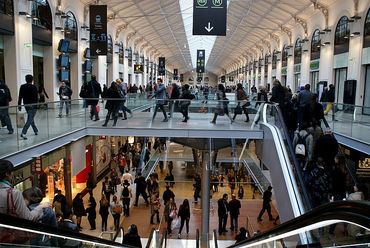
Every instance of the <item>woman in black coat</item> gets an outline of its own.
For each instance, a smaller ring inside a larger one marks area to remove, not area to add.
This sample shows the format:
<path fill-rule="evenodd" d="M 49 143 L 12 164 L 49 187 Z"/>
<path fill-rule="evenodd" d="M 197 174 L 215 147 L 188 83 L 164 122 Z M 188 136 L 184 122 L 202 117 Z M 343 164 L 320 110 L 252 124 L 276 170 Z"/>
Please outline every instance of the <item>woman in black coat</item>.
<path fill-rule="evenodd" d="M 88 214 L 88 220 L 90 224 L 91 228 L 90 230 L 95 230 L 96 228 L 96 221 L 95 223 L 96 215 L 96 205 L 97 205 L 95 200 L 93 196 L 94 195 L 90 195 L 89 201 L 90 203 L 89 207 L 86 210 L 86 211 Z"/>
<path fill-rule="evenodd" d="M 186 221 L 186 225 L 187 237 L 189 234 L 189 226 L 190 214 L 190 210 L 189 201 L 186 199 L 185 199 L 179 209 L 178 215 L 181 219 L 181 225 L 179 231 L 179 235 L 178 233 L 179 238 L 180 238 L 183 226 Z"/>
<path fill-rule="evenodd" d="M 83 229 L 81 228 L 81 224 L 82 216 L 86 216 L 86 212 L 84 207 L 81 193 L 78 193 L 74 199 L 73 202 L 73 209 L 75 216 L 76 214 L 77 220 L 77 225 L 79 229 Z"/>
<path fill-rule="evenodd" d="M 111 114 L 112 116 L 114 121 L 113 126 L 117 126 L 116 125 L 118 118 L 118 113 L 120 108 L 121 102 L 121 100 L 119 100 L 121 97 L 119 90 L 118 83 L 113 81 L 110 87 L 106 92 L 104 95 L 104 98 L 108 98 L 107 102 L 105 106 L 105 107 L 108 111 L 105 122 L 102 126 L 107 126 L 108 123 L 110 119 Z"/>

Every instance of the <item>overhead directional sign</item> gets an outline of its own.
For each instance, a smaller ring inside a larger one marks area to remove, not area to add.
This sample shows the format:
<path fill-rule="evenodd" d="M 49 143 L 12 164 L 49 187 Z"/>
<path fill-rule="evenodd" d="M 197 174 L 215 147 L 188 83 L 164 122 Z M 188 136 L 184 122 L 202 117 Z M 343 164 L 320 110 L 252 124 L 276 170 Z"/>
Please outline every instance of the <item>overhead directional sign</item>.
<path fill-rule="evenodd" d="M 204 73 L 205 69 L 205 50 L 197 50 L 197 65 L 196 69 L 197 73 Z"/>
<path fill-rule="evenodd" d="M 90 5 L 90 55 L 92 56 L 107 55 L 107 5 Z"/>
<path fill-rule="evenodd" d="M 174 69 L 173 78 L 174 80 L 178 80 L 178 69 Z"/>
<path fill-rule="evenodd" d="M 193 35 L 205 35 L 222 36 L 226 36 L 226 28 L 227 0 L 194 0 L 193 13 Z"/>
<path fill-rule="evenodd" d="M 158 74 L 161 76 L 165 76 L 166 71 L 165 64 L 165 57 L 161 57 L 159 58 L 158 69 Z"/>

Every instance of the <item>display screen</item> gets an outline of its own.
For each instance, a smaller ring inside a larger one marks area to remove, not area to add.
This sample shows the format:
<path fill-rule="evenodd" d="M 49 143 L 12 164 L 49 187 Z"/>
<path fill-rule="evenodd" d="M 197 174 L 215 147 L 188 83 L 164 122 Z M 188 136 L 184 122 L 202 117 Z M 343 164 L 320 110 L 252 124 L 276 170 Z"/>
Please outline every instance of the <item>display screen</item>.
<path fill-rule="evenodd" d="M 70 42 L 69 44 L 69 41 L 62 39 L 61 39 L 59 43 L 58 50 L 58 51 L 63 53 L 68 52 Z"/>
<path fill-rule="evenodd" d="M 65 55 L 59 55 L 59 66 L 62 67 L 68 67 L 69 63 L 69 56 Z"/>
<path fill-rule="evenodd" d="M 84 65 L 85 71 L 91 72 L 92 68 L 92 62 L 88 60 L 86 61 L 85 61 Z"/>
<path fill-rule="evenodd" d="M 67 70 L 60 70 L 59 73 L 59 80 L 61 81 L 65 81 L 65 80 L 69 81 L 69 71 Z"/>

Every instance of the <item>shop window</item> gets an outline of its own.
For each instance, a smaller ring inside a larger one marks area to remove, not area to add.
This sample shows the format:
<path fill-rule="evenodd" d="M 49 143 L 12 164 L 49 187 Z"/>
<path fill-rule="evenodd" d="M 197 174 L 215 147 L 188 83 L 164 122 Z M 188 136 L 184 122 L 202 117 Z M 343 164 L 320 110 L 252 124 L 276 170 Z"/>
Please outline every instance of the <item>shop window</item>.
<path fill-rule="evenodd" d="M 119 64 L 124 64 L 124 49 L 123 42 L 120 42 L 119 45 Z"/>
<path fill-rule="evenodd" d="M 313 34 L 311 44 L 311 60 L 315 60 L 320 58 L 321 46 L 321 41 L 320 30 L 318 29 L 316 29 Z"/>
<path fill-rule="evenodd" d="M 14 15 L 13 6 L 13 0 L 0 0 L 0 13 L 3 14 L 12 16 Z"/>
<path fill-rule="evenodd" d="M 277 59 L 277 54 L 276 50 L 273 51 L 272 64 L 272 69 L 276 69 Z"/>
<path fill-rule="evenodd" d="M 364 35 L 364 46 L 363 46 L 364 48 L 369 47 L 370 47 L 370 8 L 367 13 L 366 20 L 365 19 Z"/>
<path fill-rule="evenodd" d="M 339 21 L 336 28 L 335 32 L 334 49 L 334 53 L 335 55 L 348 52 L 349 50 L 349 44 L 350 30 L 350 26 L 348 18 L 349 17 L 343 16 Z"/>
<path fill-rule="evenodd" d="M 70 11 L 66 13 L 67 18 L 64 19 L 64 29 L 65 39 L 77 41 L 78 37 L 77 24 L 75 17 L 72 12 L 71 13 Z"/>
<path fill-rule="evenodd" d="M 302 45 L 301 40 L 299 37 L 296 41 L 294 49 L 294 64 L 299 64 L 301 63 L 302 53 Z"/>
<path fill-rule="evenodd" d="M 287 66 L 288 58 L 288 49 L 287 45 L 284 45 L 282 53 L 282 67 L 286 67 Z"/>
<path fill-rule="evenodd" d="M 47 0 L 36 0 L 32 1 L 32 16 L 34 16 L 33 21 L 33 25 L 43 29 L 52 30 L 52 15 L 51 10 L 49 4 Z"/>

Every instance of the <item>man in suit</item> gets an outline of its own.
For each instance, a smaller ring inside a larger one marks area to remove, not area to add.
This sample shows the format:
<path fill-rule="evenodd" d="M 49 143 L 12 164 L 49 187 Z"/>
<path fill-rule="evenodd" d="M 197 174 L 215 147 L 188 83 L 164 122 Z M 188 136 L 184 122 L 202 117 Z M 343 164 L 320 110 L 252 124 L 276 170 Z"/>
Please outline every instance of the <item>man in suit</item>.
<path fill-rule="evenodd" d="M 95 116 L 94 122 L 99 120 L 99 115 L 97 109 L 98 99 L 100 95 L 101 97 L 102 92 L 101 85 L 96 81 L 96 77 L 97 76 L 93 75 L 90 82 L 88 82 L 87 87 L 87 98 L 96 98 L 94 99 L 87 100 L 87 104 L 89 107 L 90 105 L 92 110 L 90 115 L 90 119 L 93 119 L 93 116 Z"/>
<path fill-rule="evenodd" d="M 239 200 L 237 199 L 235 194 L 232 194 L 232 199 L 229 203 L 231 225 L 230 226 L 231 231 L 237 231 L 238 229 L 238 217 L 240 213 L 241 204 Z"/>
<path fill-rule="evenodd" d="M 227 201 L 229 195 L 225 194 L 224 193 L 223 197 L 218 200 L 218 208 L 219 226 L 219 235 L 221 235 L 223 233 L 227 232 L 226 227 L 228 215 L 229 209 L 229 205 Z"/>

